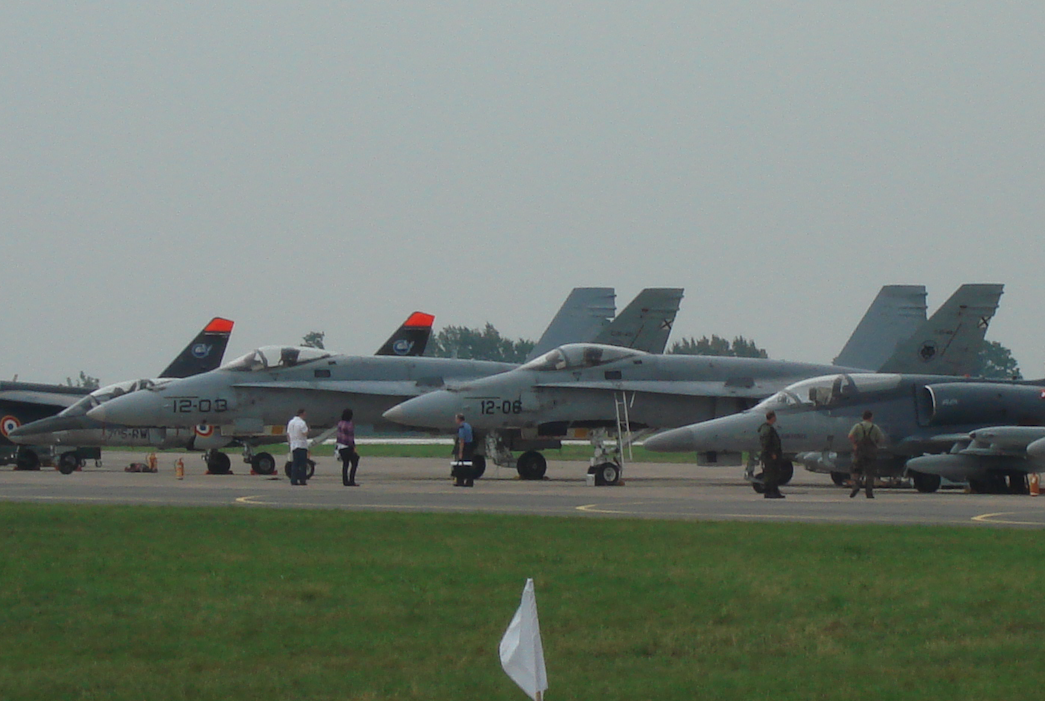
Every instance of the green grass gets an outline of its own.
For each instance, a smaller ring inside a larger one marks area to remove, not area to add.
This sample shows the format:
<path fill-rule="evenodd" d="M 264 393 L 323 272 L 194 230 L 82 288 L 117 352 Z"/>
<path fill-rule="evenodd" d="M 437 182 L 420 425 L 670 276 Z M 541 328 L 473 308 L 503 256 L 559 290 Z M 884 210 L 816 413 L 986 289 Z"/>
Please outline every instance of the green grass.
<path fill-rule="evenodd" d="M 73 506 L 0 503 L 0 699 L 525 699 L 500 670 L 496 646 L 518 603 L 525 577 L 535 578 L 552 699 L 1037 699 L 1045 679 L 1038 655 L 1045 627 L 1040 597 L 1045 582 L 1039 532 L 963 528 L 721 523 L 289 510 Z"/>

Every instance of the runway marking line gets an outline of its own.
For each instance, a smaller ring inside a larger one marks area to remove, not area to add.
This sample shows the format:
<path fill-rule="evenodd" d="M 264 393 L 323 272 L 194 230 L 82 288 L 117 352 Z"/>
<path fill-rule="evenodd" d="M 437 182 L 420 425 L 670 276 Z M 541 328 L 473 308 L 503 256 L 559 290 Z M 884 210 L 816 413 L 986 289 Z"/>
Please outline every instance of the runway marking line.
<path fill-rule="evenodd" d="M 1018 515 L 1019 512 L 999 512 L 995 513 L 982 514 L 971 519 L 973 521 L 981 523 L 1007 525 L 1045 526 L 1045 521 L 1017 521 L 996 519 L 996 517 L 1014 515 Z"/>

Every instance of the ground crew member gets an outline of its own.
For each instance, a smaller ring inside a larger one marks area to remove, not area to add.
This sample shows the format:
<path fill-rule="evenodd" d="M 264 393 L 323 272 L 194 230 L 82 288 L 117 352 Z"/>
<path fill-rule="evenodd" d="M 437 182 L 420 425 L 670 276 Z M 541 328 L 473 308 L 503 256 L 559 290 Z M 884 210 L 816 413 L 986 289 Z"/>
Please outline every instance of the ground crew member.
<path fill-rule="evenodd" d="M 308 433 L 309 429 L 304 419 L 306 412 L 302 407 L 289 422 L 286 429 L 292 456 L 291 475 L 291 485 L 298 486 L 305 486 L 307 482 L 308 456 L 309 452 L 308 445 Z"/>
<path fill-rule="evenodd" d="M 860 492 L 862 482 L 867 498 L 873 498 L 873 488 L 876 475 L 876 467 L 879 447 L 885 443 L 885 436 L 881 429 L 872 422 L 873 414 L 870 410 L 864 410 L 862 420 L 853 426 L 848 436 L 853 448 L 851 478 L 853 487 L 849 498 L 855 497 Z"/>
<path fill-rule="evenodd" d="M 455 451 L 458 464 L 455 468 L 455 481 L 454 486 L 470 487 L 474 485 L 473 467 L 465 467 L 463 463 L 472 461 L 475 447 L 474 434 L 471 426 L 466 422 L 463 414 L 457 414 L 455 418 L 458 429 Z"/>
<path fill-rule="evenodd" d="M 761 459 L 763 467 L 764 498 L 771 499 L 781 499 L 786 497 L 778 490 L 781 478 L 782 444 L 778 433 L 775 428 L 776 416 L 775 411 L 767 411 L 766 420 L 758 429 L 761 447 Z"/>

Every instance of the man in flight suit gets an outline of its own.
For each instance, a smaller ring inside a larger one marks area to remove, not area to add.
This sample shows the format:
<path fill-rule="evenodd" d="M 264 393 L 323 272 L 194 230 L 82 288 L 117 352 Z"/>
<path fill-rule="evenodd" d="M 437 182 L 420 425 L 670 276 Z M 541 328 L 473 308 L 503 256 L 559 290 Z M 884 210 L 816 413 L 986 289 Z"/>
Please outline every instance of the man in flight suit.
<path fill-rule="evenodd" d="M 766 420 L 758 429 L 761 447 L 761 459 L 763 467 L 764 498 L 771 499 L 780 499 L 785 498 L 779 489 L 781 476 L 782 444 L 778 433 L 775 428 L 776 416 L 775 411 L 767 411 Z"/>

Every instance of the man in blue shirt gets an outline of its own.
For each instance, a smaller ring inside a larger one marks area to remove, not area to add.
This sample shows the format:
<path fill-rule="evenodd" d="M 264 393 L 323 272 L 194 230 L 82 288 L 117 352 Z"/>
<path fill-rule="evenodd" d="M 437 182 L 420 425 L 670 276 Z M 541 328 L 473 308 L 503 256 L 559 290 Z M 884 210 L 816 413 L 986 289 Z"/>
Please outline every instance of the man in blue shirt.
<path fill-rule="evenodd" d="M 470 464 L 474 455 L 475 443 L 472 427 L 466 422 L 463 414 L 457 414 L 455 418 L 458 426 L 456 453 L 458 464 L 455 468 L 455 481 L 454 486 L 472 487 L 474 483 L 472 468 Z M 464 462 L 470 463 L 467 467 L 463 466 Z"/>

